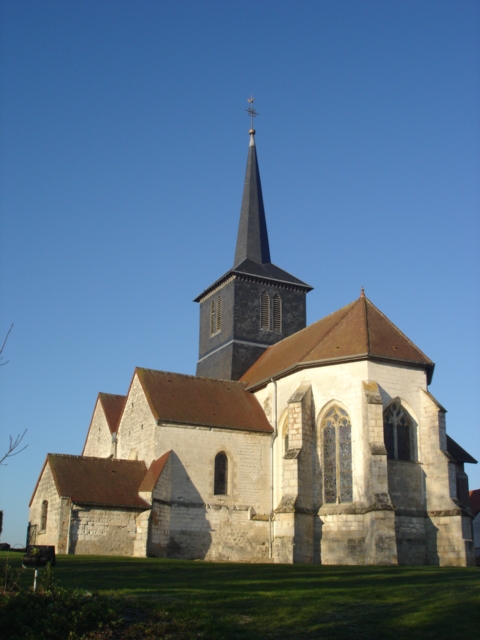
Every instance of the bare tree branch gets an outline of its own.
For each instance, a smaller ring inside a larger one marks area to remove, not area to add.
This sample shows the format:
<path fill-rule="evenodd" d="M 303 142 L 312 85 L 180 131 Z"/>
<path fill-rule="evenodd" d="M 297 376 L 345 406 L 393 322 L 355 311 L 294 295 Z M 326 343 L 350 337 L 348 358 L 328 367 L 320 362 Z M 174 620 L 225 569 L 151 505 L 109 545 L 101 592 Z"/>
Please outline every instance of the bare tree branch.
<path fill-rule="evenodd" d="M 13 327 L 13 323 L 12 323 L 7 333 L 1 348 L 0 349 L 0 366 L 4 366 L 5 365 L 10 361 L 2 362 L 3 358 L 2 354 L 8 339 L 10 333 Z M 0 463 L 1 465 L 1 460 Z"/>
<path fill-rule="evenodd" d="M 17 455 L 26 449 L 29 444 L 25 445 L 20 449 L 18 449 L 27 431 L 27 428 L 22 434 L 18 434 L 14 440 L 10 434 L 9 439 L 9 445 L 8 449 L 4 455 L 0 459 L 0 465 L 3 465 L 5 460 L 10 457 Z"/>

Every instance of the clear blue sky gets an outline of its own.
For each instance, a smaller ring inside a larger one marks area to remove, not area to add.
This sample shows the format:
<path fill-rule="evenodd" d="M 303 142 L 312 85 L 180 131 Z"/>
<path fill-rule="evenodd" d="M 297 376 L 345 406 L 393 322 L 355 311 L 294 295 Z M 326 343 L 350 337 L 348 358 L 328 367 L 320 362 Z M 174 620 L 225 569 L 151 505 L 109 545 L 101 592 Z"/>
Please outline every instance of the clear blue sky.
<path fill-rule="evenodd" d="M 27 430 L 28 449 L 0 468 L 1 506 L 5 511 L 4 542 L 24 542 L 30 496 L 47 452 L 80 454 L 98 391 L 126 394 L 135 365 L 193 374 L 198 353 L 198 307 L 191 300 L 232 266 L 248 145 L 247 97 L 255 95 L 257 143 L 273 262 L 316 287 L 308 296 L 308 322 L 312 322 L 356 299 L 363 284 L 368 297 L 437 364 L 430 390 L 447 409 L 448 433 L 480 460 L 479 384 L 480 96 L 480 2 L 464 0 L 242 1 L 5 0 L 1 1 L 1 336 L 15 323 L 4 355 L 10 362 L 0 369 L 0 451 L 6 448 L 9 436 Z M 480 466 L 469 465 L 471 488 L 480 487 Z"/>

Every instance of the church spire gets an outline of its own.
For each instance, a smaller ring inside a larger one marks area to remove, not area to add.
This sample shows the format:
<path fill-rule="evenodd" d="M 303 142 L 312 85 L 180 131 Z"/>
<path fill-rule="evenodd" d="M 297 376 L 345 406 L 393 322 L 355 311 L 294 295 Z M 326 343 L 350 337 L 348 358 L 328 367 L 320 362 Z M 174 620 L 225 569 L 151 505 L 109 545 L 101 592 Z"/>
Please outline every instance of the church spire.
<path fill-rule="evenodd" d="M 267 229 L 255 142 L 255 131 L 253 127 L 253 118 L 257 115 L 252 105 L 253 97 L 248 100 L 251 106 L 247 110 L 251 117 L 250 141 L 239 225 L 234 263 L 234 269 L 247 259 L 251 260 L 257 263 L 264 264 L 271 262 Z"/>

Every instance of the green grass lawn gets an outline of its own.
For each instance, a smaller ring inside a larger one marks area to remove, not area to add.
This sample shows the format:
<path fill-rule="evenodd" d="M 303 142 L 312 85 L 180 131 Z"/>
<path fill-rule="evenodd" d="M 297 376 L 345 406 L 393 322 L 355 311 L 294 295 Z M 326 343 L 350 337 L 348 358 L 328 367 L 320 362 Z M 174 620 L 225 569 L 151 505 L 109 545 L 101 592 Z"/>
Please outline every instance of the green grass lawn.
<path fill-rule="evenodd" d="M 60 585 L 70 589 L 80 589 L 118 596 L 184 621 L 188 630 L 190 620 L 193 635 L 163 636 L 158 637 L 191 637 L 241 639 L 288 638 L 450 638 L 475 637 L 480 628 L 480 568 L 400 567 L 338 567 L 305 565 L 241 564 L 82 556 L 58 556 L 54 574 Z M 32 570 L 23 570 L 20 582 L 31 584 L 34 576 Z M 10 553 L 8 559 L 9 565 L 21 567 L 21 555 Z M 0 553 L 0 564 L 5 565 L 7 553 Z"/>

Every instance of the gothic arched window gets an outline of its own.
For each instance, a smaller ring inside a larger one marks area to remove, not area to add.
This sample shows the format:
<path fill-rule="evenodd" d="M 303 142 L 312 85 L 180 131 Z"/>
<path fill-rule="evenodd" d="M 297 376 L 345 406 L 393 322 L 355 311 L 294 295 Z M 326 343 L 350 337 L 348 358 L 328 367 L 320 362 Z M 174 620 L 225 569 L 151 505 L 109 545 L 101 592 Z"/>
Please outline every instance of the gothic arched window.
<path fill-rule="evenodd" d="M 279 294 L 275 294 L 273 298 L 273 331 L 280 333 L 282 332 L 282 302 L 281 298 Z"/>
<path fill-rule="evenodd" d="M 40 529 L 41 531 L 45 531 L 47 527 L 48 506 L 48 502 L 49 501 L 45 500 L 42 502 L 41 515 L 41 522 Z"/>
<path fill-rule="evenodd" d="M 214 468 L 214 495 L 228 495 L 228 460 L 227 455 L 223 452 L 221 452 L 216 455 L 215 459 Z"/>
<path fill-rule="evenodd" d="M 323 446 L 323 477 L 324 503 L 341 503 L 353 501 L 352 480 L 351 422 L 347 412 L 335 404 L 328 411 L 321 423 L 321 427 Z"/>
<path fill-rule="evenodd" d="M 412 422 L 411 418 L 407 412 L 402 406 L 400 401 L 396 400 L 389 405 L 385 411 L 383 416 L 384 432 L 384 441 L 387 452 L 387 458 L 395 460 L 411 460 L 411 430 Z"/>
<path fill-rule="evenodd" d="M 270 295 L 266 292 L 262 292 L 261 297 L 261 329 L 266 330 L 270 330 Z"/>

